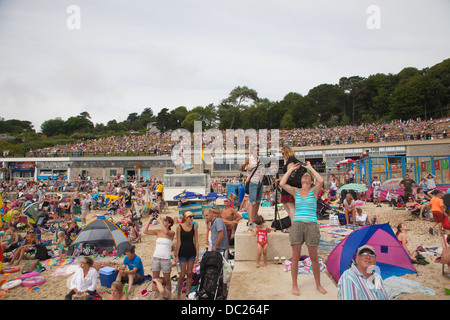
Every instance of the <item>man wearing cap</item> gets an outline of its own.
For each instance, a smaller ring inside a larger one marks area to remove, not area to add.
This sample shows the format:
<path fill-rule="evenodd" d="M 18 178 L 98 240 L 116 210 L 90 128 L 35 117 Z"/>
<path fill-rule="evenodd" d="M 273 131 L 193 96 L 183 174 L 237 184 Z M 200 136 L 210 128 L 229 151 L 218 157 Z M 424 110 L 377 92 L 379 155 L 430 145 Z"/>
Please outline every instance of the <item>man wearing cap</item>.
<path fill-rule="evenodd" d="M 389 297 L 384 286 L 383 281 L 380 274 L 373 272 L 376 265 L 376 253 L 374 248 L 368 245 L 364 245 L 357 249 L 356 256 L 349 269 L 346 270 L 341 276 L 338 283 L 338 300 L 389 300 Z"/>

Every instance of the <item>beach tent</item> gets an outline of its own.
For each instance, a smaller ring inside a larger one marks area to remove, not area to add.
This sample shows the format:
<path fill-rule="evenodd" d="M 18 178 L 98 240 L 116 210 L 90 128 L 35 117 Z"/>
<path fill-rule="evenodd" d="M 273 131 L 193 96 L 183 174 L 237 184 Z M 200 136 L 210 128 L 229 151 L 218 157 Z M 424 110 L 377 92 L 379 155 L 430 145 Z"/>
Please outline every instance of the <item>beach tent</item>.
<path fill-rule="evenodd" d="M 77 244 L 89 245 L 93 245 L 97 248 L 102 248 L 108 252 L 112 252 L 114 246 L 115 247 L 119 255 L 124 254 L 126 249 L 132 245 L 130 243 L 125 235 L 118 226 L 109 220 L 97 219 L 86 225 L 78 234 L 71 244 L 68 252 L 71 256 Z"/>
<path fill-rule="evenodd" d="M 377 255 L 376 264 L 383 279 L 393 276 L 401 276 L 405 274 L 416 272 L 407 253 L 396 237 L 389 224 L 382 224 L 378 225 L 371 225 L 362 227 L 350 234 L 340 242 L 330 254 L 325 263 L 328 271 L 337 282 L 344 271 L 349 268 L 356 251 L 360 247 L 364 245 L 371 245 L 375 250 Z"/>

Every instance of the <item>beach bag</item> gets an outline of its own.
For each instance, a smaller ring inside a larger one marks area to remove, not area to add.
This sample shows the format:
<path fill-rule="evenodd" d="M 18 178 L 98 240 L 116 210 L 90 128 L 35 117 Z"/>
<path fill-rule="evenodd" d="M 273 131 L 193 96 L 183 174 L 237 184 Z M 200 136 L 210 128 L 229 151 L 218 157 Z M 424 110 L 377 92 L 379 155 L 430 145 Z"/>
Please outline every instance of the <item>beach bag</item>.
<path fill-rule="evenodd" d="M 50 256 L 48 253 L 47 247 L 46 246 L 41 244 L 42 245 L 37 246 L 35 255 L 35 259 L 42 261 L 46 260 L 50 258 Z"/>
<path fill-rule="evenodd" d="M 450 222 L 448 217 L 446 216 L 445 218 L 444 216 L 443 227 L 445 230 L 450 230 Z"/>
<path fill-rule="evenodd" d="M 329 217 L 329 224 L 333 226 L 339 226 L 340 222 L 339 221 L 339 217 L 336 215 L 331 214 Z"/>
<path fill-rule="evenodd" d="M 284 230 L 290 227 L 291 225 L 291 220 L 289 216 L 280 219 L 276 219 L 272 222 L 271 227 L 276 229 L 277 230 Z M 281 227 L 280 225 L 281 223 Z"/>
<path fill-rule="evenodd" d="M 39 260 L 35 259 L 36 260 L 27 260 L 21 270 L 21 272 L 22 274 L 34 272 L 41 272 L 43 269 L 43 267 Z"/>

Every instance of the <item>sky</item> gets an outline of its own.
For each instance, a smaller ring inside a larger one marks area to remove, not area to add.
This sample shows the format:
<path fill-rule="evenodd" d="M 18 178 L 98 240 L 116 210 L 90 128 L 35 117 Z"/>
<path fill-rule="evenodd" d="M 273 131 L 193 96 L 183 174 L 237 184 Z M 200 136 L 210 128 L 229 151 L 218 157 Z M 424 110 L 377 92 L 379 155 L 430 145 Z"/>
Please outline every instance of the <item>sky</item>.
<path fill-rule="evenodd" d="M 324 83 L 337 84 L 341 77 L 359 76 L 364 77 L 378 73 L 399 73 L 404 67 L 427 68 L 450 58 L 450 0 L 318 0 L 314 1 L 294 0 L 72 0 L 0 0 L 0 118 L 31 121 L 37 133 L 43 121 L 57 118 L 66 119 L 86 111 L 90 114 L 92 122 L 106 124 L 109 120 L 124 121 L 133 111 L 139 114 L 146 108 L 151 108 L 155 115 L 163 108 L 174 109 L 183 105 L 189 110 L 197 106 L 218 105 L 236 86 L 246 86 L 257 91 L 259 97 L 279 102 L 289 91 L 307 95 L 310 89 Z"/>

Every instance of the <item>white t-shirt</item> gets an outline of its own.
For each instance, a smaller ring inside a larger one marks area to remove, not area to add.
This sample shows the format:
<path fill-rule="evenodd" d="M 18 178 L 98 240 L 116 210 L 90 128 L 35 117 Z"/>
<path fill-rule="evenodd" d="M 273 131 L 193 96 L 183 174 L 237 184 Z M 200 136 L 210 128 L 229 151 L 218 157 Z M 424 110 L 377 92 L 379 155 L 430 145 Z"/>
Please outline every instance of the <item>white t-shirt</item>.
<path fill-rule="evenodd" d="M 360 215 L 356 215 L 356 222 L 360 222 L 364 223 L 367 219 L 367 214 L 364 214 L 364 213 Z"/>

